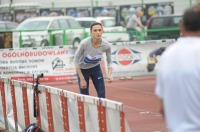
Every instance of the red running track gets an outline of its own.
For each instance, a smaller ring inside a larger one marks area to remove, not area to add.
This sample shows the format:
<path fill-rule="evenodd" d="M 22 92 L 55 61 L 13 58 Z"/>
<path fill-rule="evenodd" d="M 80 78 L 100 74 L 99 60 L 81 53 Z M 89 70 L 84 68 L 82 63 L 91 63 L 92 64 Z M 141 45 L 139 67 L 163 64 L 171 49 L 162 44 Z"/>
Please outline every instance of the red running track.
<path fill-rule="evenodd" d="M 150 76 L 148 77 L 135 77 L 131 80 L 115 80 L 111 83 L 106 82 L 106 97 L 111 100 L 122 102 L 124 105 L 125 115 L 129 125 L 131 132 L 167 132 L 166 126 L 162 116 L 158 111 L 159 111 L 160 106 L 158 98 L 156 97 L 154 93 L 155 83 L 155 78 L 154 76 Z M 55 82 L 51 83 L 45 83 L 45 85 L 51 86 L 63 89 L 74 92 L 79 93 L 78 85 L 75 81 L 74 83 L 70 84 L 66 82 Z M 96 96 L 96 92 L 94 87 L 90 81 L 90 95 L 95 96 Z"/>

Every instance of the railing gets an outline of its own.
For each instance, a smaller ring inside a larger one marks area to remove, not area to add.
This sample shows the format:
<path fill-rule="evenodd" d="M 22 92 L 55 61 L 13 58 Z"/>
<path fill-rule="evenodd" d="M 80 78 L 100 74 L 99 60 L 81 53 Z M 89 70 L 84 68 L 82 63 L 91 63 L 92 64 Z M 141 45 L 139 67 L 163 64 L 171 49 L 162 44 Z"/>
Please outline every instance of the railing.
<path fill-rule="evenodd" d="M 3 46 L 6 48 L 10 48 L 35 47 L 51 46 L 72 45 L 73 47 L 77 47 L 77 43 L 78 43 L 83 39 L 89 36 L 90 36 L 89 30 L 88 29 L 80 28 L 76 28 L 78 29 L 73 29 L 77 31 L 76 33 L 72 33 L 72 29 L 57 29 L 41 30 L 18 30 L 0 31 L 3 36 L 5 36 L 7 32 L 8 33 L 12 33 L 12 38 L 9 42 L 11 46 Z M 102 37 L 106 39 L 107 41 L 112 43 L 115 42 L 120 42 L 139 41 L 150 40 L 171 39 L 177 39 L 179 36 L 180 32 L 180 28 L 168 28 L 166 29 L 152 29 L 137 31 L 128 31 L 108 32 L 104 32 Z M 5 37 L 1 37 L 3 40 L 3 45 L 5 45 L 6 41 Z M 130 39 L 131 37 L 135 38 L 131 41 Z M 132 35 L 134 36 L 130 36 L 130 34 Z M 11 37 L 11 36 L 7 36 L 7 37 Z M 75 44 L 75 40 L 77 40 L 76 42 Z"/>

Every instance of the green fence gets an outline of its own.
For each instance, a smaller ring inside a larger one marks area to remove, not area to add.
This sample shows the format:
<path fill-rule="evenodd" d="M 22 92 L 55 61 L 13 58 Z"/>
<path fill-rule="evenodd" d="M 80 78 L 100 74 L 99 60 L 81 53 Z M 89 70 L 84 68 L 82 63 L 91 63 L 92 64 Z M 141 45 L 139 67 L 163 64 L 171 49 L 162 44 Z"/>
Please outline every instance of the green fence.
<path fill-rule="evenodd" d="M 31 47 L 52 46 L 70 45 L 75 47 L 79 44 L 81 40 L 91 35 L 90 34 L 90 33 L 84 29 L 80 30 L 78 29 L 76 30 L 80 33 L 73 33 L 72 34 L 71 29 L 53 29 L 49 30 L 18 30 L 0 31 L 0 37 L 2 41 L 0 41 L 1 45 L 5 45 L 0 47 L 3 48 L 14 48 Z M 166 29 L 159 29 L 135 31 L 129 31 L 109 32 L 104 32 L 102 37 L 106 39 L 109 42 L 119 42 L 140 41 L 150 40 L 169 39 L 176 39 L 179 37 L 180 33 L 180 28 L 168 28 Z M 6 39 L 5 35 L 6 36 L 11 38 L 7 40 L 9 40 L 10 46 L 5 47 L 6 40 Z M 132 34 L 133 40 L 130 40 L 131 36 Z M 8 36 L 9 33 L 12 36 Z M 77 29 L 72 29 L 75 30 Z"/>
<path fill-rule="evenodd" d="M 78 43 L 87 36 L 87 33 L 86 33 L 84 28 L 75 28 L 71 29 L 67 28 L 69 29 L 58 29 L 40 30 L 12 30 L 13 42 L 13 48 L 32 47 L 51 46 L 70 45 L 74 45 L 75 42 Z"/>

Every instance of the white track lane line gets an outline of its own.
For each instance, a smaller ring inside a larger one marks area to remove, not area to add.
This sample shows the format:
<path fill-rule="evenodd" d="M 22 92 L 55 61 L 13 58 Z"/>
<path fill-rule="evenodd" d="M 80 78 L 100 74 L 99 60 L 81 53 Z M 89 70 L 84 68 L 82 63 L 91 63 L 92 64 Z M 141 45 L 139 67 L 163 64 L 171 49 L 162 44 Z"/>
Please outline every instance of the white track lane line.
<path fill-rule="evenodd" d="M 140 114 L 144 113 L 145 114 L 149 113 L 154 114 L 157 116 L 161 116 L 161 114 L 157 112 L 147 111 L 149 110 L 137 108 L 124 105 L 126 106 L 123 107 L 130 109 L 136 110 L 139 111 L 139 115 Z"/>
<path fill-rule="evenodd" d="M 146 92 L 142 90 L 137 90 L 133 88 L 128 88 L 121 86 L 122 87 L 118 86 L 112 86 L 112 83 L 111 85 L 107 85 L 108 87 L 112 87 L 120 89 L 125 89 L 131 91 L 133 91 L 140 92 L 148 94 L 155 95 L 154 93 L 150 92 Z"/>
<path fill-rule="evenodd" d="M 125 105 L 124 107 L 129 109 L 133 109 L 139 111 L 140 115 L 142 113 L 148 113 L 155 114 L 157 116 L 162 116 L 160 113 L 156 112 L 149 111 L 145 109 L 142 109 L 128 106 Z M 126 90 L 139 92 L 152 95 L 156 95 L 154 93 L 150 92 L 146 92 L 142 90 L 138 90 L 131 88 L 126 88 L 122 86 L 123 87 L 117 86 L 112 86 L 112 83 L 111 85 L 107 85 L 107 86 L 116 88 L 121 89 L 126 89 Z"/>

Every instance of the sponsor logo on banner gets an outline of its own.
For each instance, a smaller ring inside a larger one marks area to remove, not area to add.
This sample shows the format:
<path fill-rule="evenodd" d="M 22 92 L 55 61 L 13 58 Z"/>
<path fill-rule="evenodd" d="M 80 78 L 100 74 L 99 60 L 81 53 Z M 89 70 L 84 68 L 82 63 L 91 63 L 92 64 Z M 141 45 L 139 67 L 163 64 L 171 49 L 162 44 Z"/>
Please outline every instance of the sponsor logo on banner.
<path fill-rule="evenodd" d="M 53 60 L 52 64 L 52 68 L 53 70 L 57 68 L 63 68 L 64 66 L 63 61 L 61 59 L 57 58 Z"/>
<path fill-rule="evenodd" d="M 122 49 L 116 50 L 113 52 L 112 53 L 112 60 L 114 64 L 125 66 L 131 65 L 140 61 L 141 59 L 141 53 L 132 49 L 124 48 Z"/>

